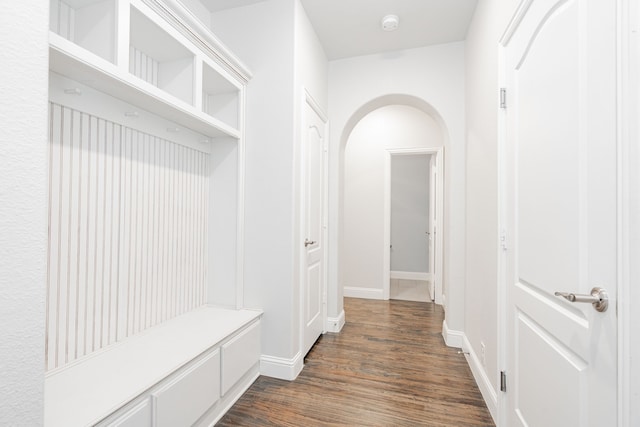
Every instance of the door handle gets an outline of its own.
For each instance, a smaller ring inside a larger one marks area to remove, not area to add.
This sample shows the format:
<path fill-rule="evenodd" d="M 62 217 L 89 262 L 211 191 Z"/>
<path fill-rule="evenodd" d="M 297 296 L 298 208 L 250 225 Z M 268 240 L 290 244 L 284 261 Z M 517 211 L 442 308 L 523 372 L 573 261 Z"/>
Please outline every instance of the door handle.
<path fill-rule="evenodd" d="M 560 296 L 566 299 L 571 302 L 584 303 L 591 303 L 596 311 L 601 312 L 605 312 L 608 307 L 608 295 L 606 291 L 602 288 L 598 287 L 594 287 L 591 291 L 590 295 L 585 295 L 562 292 L 555 292 L 555 296 Z"/>
<path fill-rule="evenodd" d="M 307 247 L 310 245 L 312 245 L 316 243 L 316 241 L 310 241 L 307 239 L 305 239 L 304 246 Z"/>

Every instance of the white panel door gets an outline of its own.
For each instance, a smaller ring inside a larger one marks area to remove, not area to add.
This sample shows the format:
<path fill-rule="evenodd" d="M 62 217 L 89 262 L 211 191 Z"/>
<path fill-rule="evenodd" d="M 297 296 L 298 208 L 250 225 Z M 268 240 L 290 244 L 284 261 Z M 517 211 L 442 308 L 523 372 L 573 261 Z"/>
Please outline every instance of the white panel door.
<path fill-rule="evenodd" d="M 616 2 L 597 0 L 537 0 L 523 2 L 527 7 L 511 28 L 514 32 L 505 42 L 506 75 L 507 79 L 505 161 L 506 276 L 507 320 L 507 426 L 616 426 L 617 365 L 616 274 L 617 227 L 616 222 L 616 171 L 617 167 L 616 118 Z M 570 302 L 554 292 L 588 294 L 596 286 L 607 289 L 610 298 L 608 311 L 598 313 L 590 303 Z"/>
<path fill-rule="evenodd" d="M 304 202 L 303 209 L 304 232 L 303 271 L 302 307 L 303 325 L 303 354 L 307 353 L 324 330 L 324 279 L 325 274 L 324 247 L 325 243 L 324 234 L 325 190 L 324 186 L 326 158 L 325 154 L 324 123 L 322 119 L 309 104 L 305 102 L 305 124 L 303 132 L 303 173 L 304 179 L 303 198 Z"/>

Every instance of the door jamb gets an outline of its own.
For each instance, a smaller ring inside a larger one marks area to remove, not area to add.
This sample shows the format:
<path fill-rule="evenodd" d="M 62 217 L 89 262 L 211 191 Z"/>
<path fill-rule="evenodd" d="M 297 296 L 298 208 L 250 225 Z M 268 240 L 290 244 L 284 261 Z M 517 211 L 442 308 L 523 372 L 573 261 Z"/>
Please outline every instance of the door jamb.
<path fill-rule="evenodd" d="M 435 291 L 435 304 L 443 305 L 443 287 L 442 283 L 443 275 L 443 218 L 444 210 L 443 206 L 444 186 L 444 176 L 443 172 L 444 158 L 444 147 L 434 147 L 432 148 L 414 148 L 392 149 L 386 150 L 385 155 L 384 206 L 384 227 L 383 256 L 383 299 L 388 300 L 390 296 L 390 247 L 391 235 L 390 231 L 391 217 L 391 158 L 395 155 L 404 155 L 427 154 L 433 155 L 435 159 L 436 169 L 436 217 L 438 220 L 436 226 L 435 241 L 434 245 L 436 261 L 432 278 Z"/>

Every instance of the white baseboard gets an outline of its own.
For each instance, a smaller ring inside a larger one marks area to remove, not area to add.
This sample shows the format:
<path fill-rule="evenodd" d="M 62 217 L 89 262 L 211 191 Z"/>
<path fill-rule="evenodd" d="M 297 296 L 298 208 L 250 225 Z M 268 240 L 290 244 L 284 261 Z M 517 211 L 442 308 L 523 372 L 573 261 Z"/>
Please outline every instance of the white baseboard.
<path fill-rule="evenodd" d="M 275 378 L 287 380 L 291 381 L 295 379 L 303 369 L 303 357 L 299 351 L 294 358 L 288 359 L 266 355 L 262 355 L 260 359 L 260 373 L 263 375 Z"/>
<path fill-rule="evenodd" d="M 444 339 L 445 343 L 448 347 L 463 348 L 463 341 L 464 333 L 460 331 L 457 331 L 449 329 L 445 320 L 443 323 L 442 335 Z"/>
<path fill-rule="evenodd" d="M 358 287 L 344 286 L 344 297 L 359 298 L 367 299 L 384 300 L 384 294 L 382 289 L 376 289 L 370 288 Z"/>
<path fill-rule="evenodd" d="M 497 424 L 497 418 L 498 409 L 497 394 L 495 389 L 492 385 L 485 368 L 465 335 L 463 333 L 463 351 L 468 352 L 468 355 L 465 355 L 469 366 L 484 399 L 488 409 L 495 423 Z"/>
<path fill-rule="evenodd" d="M 430 273 L 415 272 L 395 271 L 390 271 L 390 278 L 392 279 L 411 280 L 428 281 L 432 280 L 432 274 Z"/>
<path fill-rule="evenodd" d="M 341 331 L 345 323 L 345 314 L 344 310 L 342 310 L 338 317 L 328 317 L 327 320 L 327 332 L 338 333 Z"/>

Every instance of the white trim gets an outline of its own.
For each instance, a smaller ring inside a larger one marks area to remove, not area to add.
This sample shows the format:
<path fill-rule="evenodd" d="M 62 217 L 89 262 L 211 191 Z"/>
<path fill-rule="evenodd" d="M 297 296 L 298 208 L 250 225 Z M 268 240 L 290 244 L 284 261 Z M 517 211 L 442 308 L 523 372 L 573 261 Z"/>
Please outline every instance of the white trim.
<path fill-rule="evenodd" d="M 462 348 L 465 353 L 465 357 L 487 406 L 488 409 L 495 423 L 497 423 L 498 403 L 497 393 L 490 380 L 485 369 L 465 334 L 463 332 L 462 339 Z"/>
<path fill-rule="evenodd" d="M 443 295 L 442 274 L 444 265 L 443 260 L 444 253 L 443 246 L 444 190 L 444 175 L 443 170 L 444 158 L 444 147 L 432 147 L 428 148 L 420 147 L 414 148 L 392 149 L 386 149 L 385 168 L 384 195 L 384 240 L 382 249 L 383 253 L 383 281 L 382 285 L 383 299 L 389 299 L 390 293 L 390 282 L 391 276 L 390 255 L 391 235 L 390 231 L 391 213 L 391 157 L 394 155 L 405 155 L 430 154 L 434 156 L 436 161 L 436 172 L 437 176 L 436 195 L 436 217 L 441 221 L 435 225 L 436 231 L 435 235 L 436 239 L 434 246 L 436 257 L 436 264 L 433 269 L 435 273 L 433 279 L 433 284 L 435 288 L 435 304 L 443 305 Z M 345 287 L 345 297 L 347 291 Z"/>
<path fill-rule="evenodd" d="M 218 407 L 213 412 L 215 415 L 209 426 L 212 427 L 224 417 L 224 416 L 260 376 L 260 372 L 256 372 L 243 380 L 242 380 L 232 388 L 232 391 L 228 393 L 220 399 L 214 407 Z M 224 405 L 221 408 L 220 405 Z M 206 417 L 208 420 L 209 416 Z"/>
<path fill-rule="evenodd" d="M 410 280 L 425 281 L 432 281 L 432 274 L 430 273 L 417 272 L 395 271 L 390 271 L 390 279 Z"/>
<path fill-rule="evenodd" d="M 344 286 L 344 297 L 357 298 L 367 299 L 384 300 L 388 300 L 388 294 L 385 299 L 383 289 L 376 289 L 372 288 L 360 287 Z"/>
<path fill-rule="evenodd" d="M 463 341 L 464 333 L 460 331 L 450 330 L 447 325 L 446 320 L 443 321 L 442 333 L 445 343 L 448 347 L 463 348 Z"/>
<path fill-rule="evenodd" d="M 148 6 L 161 16 L 185 37 L 198 47 L 210 57 L 220 64 L 242 81 L 246 83 L 252 76 L 251 72 L 246 65 L 227 48 L 195 15 L 178 0 L 141 0 Z"/>
<path fill-rule="evenodd" d="M 338 317 L 327 317 L 327 324 L 325 328 L 327 332 L 338 333 L 341 331 L 346 322 L 345 317 L 345 313 L 343 309 Z"/>
<path fill-rule="evenodd" d="M 266 376 L 290 381 L 295 380 L 303 368 L 303 357 L 301 352 L 298 352 L 293 358 L 289 359 L 266 355 L 262 355 L 260 358 L 260 374 Z"/>
<path fill-rule="evenodd" d="M 328 203 L 329 169 L 328 142 L 329 132 L 327 120 L 327 116 L 319 104 L 306 88 L 302 86 L 302 100 L 299 113 L 300 141 L 306 142 L 304 135 L 307 122 L 306 109 L 306 104 L 317 114 L 323 124 L 322 135 L 323 150 L 322 165 L 322 247 L 322 277 L 321 281 L 322 309 L 321 317 L 327 320 L 328 268 L 328 261 L 329 257 L 328 250 L 329 239 L 328 230 Z M 305 330 L 306 326 L 305 313 L 305 292 L 307 272 L 307 251 L 306 246 L 302 244 L 302 239 L 306 237 L 306 187 L 307 172 L 306 165 L 306 144 L 302 144 L 298 151 L 299 173 L 299 181 L 301 185 L 299 189 L 299 218 L 298 225 L 300 246 L 298 258 L 299 284 L 299 315 L 300 327 L 298 340 L 300 351 L 305 351 Z M 322 324 L 323 334 L 327 329 L 326 320 Z"/>
<path fill-rule="evenodd" d="M 520 24 L 524 18 L 526 13 L 533 2 L 533 0 L 521 0 L 513 16 L 507 26 L 504 32 L 499 41 L 500 46 L 506 46 L 509 42 L 511 38 Z"/>
<path fill-rule="evenodd" d="M 637 30 L 640 23 L 640 8 L 635 1 L 619 0 L 617 5 L 618 43 L 617 61 L 618 99 L 618 167 L 618 255 L 618 290 L 617 299 L 618 323 L 618 427 L 629 427 L 633 425 L 634 401 L 638 399 L 637 373 L 639 369 L 632 364 L 634 357 L 638 357 L 638 340 L 632 332 L 633 316 L 637 303 L 631 284 L 639 279 L 633 276 L 631 265 L 639 253 L 637 222 L 633 220 L 638 204 L 639 187 L 637 181 L 637 152 L 633 148 L 637 142 L 639 129 L 637 123 L 640 111 L 640 79 L 638 78 L 640 45 L 637 35 Z"/>

